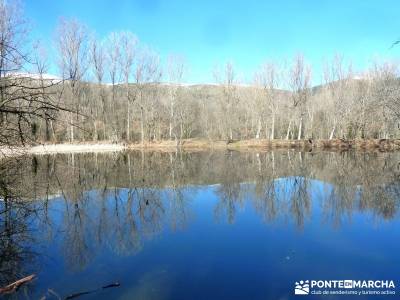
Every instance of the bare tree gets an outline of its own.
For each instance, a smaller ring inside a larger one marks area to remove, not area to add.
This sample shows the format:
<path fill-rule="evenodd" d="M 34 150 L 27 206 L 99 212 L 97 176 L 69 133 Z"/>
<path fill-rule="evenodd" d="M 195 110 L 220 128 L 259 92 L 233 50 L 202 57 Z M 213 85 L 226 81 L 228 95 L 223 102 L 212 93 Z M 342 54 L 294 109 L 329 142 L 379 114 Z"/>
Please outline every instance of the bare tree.
<path fill-rule="evenodd" d="M 169 87 L 168 85 L 169 90 L 169 139 L 172 139 L 173 137 L 177 138 L 176 134 L 174 130 L 175 126 L 175 110 L 176 102 L 178 94 L 179 86 L 182 82 L 183 77 L 186 70 L 186 66 L 184 58 L 182 56 L 172 55 L 167 58 L 167 70 Z"/>
<path fill-rule="evenodd" d="M 36 85 L 41 88 L 42 94 L 43 95 L 49 94 L 48 89 L 50 84 L 54 81 L 58 83 L 58 79 L 50 79 L 46 78 L 46 74 L 48 70 L 49 66 L 48 56 L 46 51 L 39 41 L 34 44 L 33 49 L 32 62 L 34 67 L 33 71 L 37 74 L 37 80 Z M 46 110 L 42 111 L 43 117 L 39 120 L 40 124 L 44 123 L 45 130 L 45 141 L 50 141 L 52 136 L 53 142 L 55 139 L 54 132 L 53 121 L 57 116 L 57 111 L 49 109 L 51 110 Z M 38 136 L 40 132 L 40 128 L 38 134 Z"/>
<path fill-rule="evenodd" d="M 40 119 L 49 120 L 56 118 L 54 112 L 64 109 L 52 98 L 51 88 L 56 84 L 52 81 L 43 79 L 43 73 L 46 69 L 46 65 L 39 55 L 32 54 L 32 48 L 29 48 L 27 38 L 28 31 L 27 22 L 23 15 L 23 12 L 18 1 L 12 2 L 0 0 L 0 111 L 0 144 L 5 145 L 10 145 L 23 143 L 32 136 L 36 137 L 37 127 L 36 120 Z M 36 75 L 31 73 L 36 71 Z"/>
<path fill-rule="evenodd" d="M 299 120 L 298 131 L 298 135 L 297 139 L 301 139 L 303 132 L 303 124 L 305 112 L 305 106 L 309 97 L 311 80 L 311 68 L 305 63 L 303 55 L 299 54 L 295 56 L 292 66 L 289 71 L 289 77 L 288 75 L 289 85 L 290 89 L 292 93 L 291 99 L 292 99 L 290 107 L 291 109 L 291 114 L 296 113 Z M 292 117 L 289 122 L 286 139 L 289 139 L 290 129 L 291 131 Z"/>
<path fill-rule="evenodd" d="M 112 112 L 112 116 L 115 118 L 116 114 L 116 86 L 120 81 L 121 77 L 120 62 L 121 51 L 120 46 L 118 39 L 118 35 L 114 32 L 107 37 L 106 42 L 106 56 L 108 67 L 108 71 L 112 86 L 112 97 L 110 105 L 110 111 Z M 117 120 L 113 119 L 111 121 L 113 132 L 112 137 L 113 141 L 118 139 L 117 128 Z"/>
<path fill-rule="evenodd" d="M 64 83 L 67 87 L 70 93 L 71 100 L 76 116 L 76 121 L 75 123 L 72 113 L 70 117 L 70 141 L 74 142 L 74 128 L 79 119 L 81 94 L 83 86 L 83 79 L 88 67 L 88 35 L 86 27 L 74 19 L 70 19 L 70 20 L 62 18 L 59 22 L 57 29 L 57 47 L 58 51 L 59 65 Z"/>
<path fill-rule="evenodd" d="M 121 51 L 120 60 L 121 68 L 124 80 L 127 112 L 126 131 L 126 139 L 129 143 L 130 139 L 131 106 L 132 98 L 133 98 L 130 93 L 129 85 L 129 81 L 131 76 L 132 70 L 134 63 L 134 61 L 137 55 L 137 45 L 138 41 L 136 37 L 132 33 L 128 32 L 121 32 L 119 35 L 119 43 L 121 47 Z"/>
<path fill-rule="evenodd" d="M 151 87 L 151 85 L 159 82 L 162 74 L 160 67 L 159 57 L 154 51 L 146 47 L 143 47 L 138 55 L 134 76 L 136 88 L 136 92 L 135 96 L 138 100 L 136 102 L 139 108 L 140 112 L 140 122 L 141 142 L 143 145 L 145 138 L 145 124 L 147 117 L 148 119 L 147 112 L 149 110 L 154 112 L 154 101 L 150 102 L 145 100 L 156 100 L 153 98 L 146 98 L 145 89 Z M 152 125 L 151 123 L 147 122 L 147 125 Z"/>
<path fill-rule="evenodd" d="M 107 112 L 106 101 L 106 97 L 104 88 L 103 84 L 105 72 L 105 52 L 103 44 L 97 40 L 93 37 L 90 43 L 90 61 L 92 69 L 97 85 L 98 92 L 97 93 L 98 97 L 101 99 L 100 103 L 97 101 L 92 101 L 95 102 L 91 105 L 96 111 L 101 107 L 102 115 L 103 135 L 103 139 L 106 139 L 106 129 L 107 117 L 106 110 Z M 94 131 L 94 140 L 97 140 L 98 136 L 97 115 L 93 117 Z"/>
<path fill-rule="evenodd" d="M 271 119 L 271 126 L 270 133 L 266 132 L 266 137 L 272 140 L 275 138 L 275 130 L 276 118 L 278 110 L 278 91 L 280 76 L 277 67 L 274 63 L 270 62 L 262 65 L 258 71 L 255 75 L 255 83 L 257 87 L 262 89 L 261 90 L 262 106 L 266 106 L 268 108 Z M 259 138 L 261 129 L 261 115 L 258 121 L 258 128 L 256 138 Z M 263 109 L 259 108 L 257 109 L 260 111 Z M 266 123 L 266 129 L 267 127 L 267 121 Z"/>
<path fill-rule="evenodd" d="M 228 140 L 233 140 L 234 123 L 237 121 L 236 116 L 235 117 L 238 100 L 236 93 L 236 87 L 237 83 L 236 79 L 236 75 L 233 64 L 231 62 L 227 62 L 224 66 L 222 70 L 218 69 L 214 70 L 214 76 L 216 81 L 222 88 L 222 92 L 223 94 L 220 100 L 221 102 L 221 113 L 220 117 L 223 121 L 224 127 L 224 137 L 230 139 Z"/>
<path fill-rule="evenodd" d="M 330 64 L 325 66 L 324 71 L 325 88 L 328 89 L 329 97 L 332 101 L 331 106 L 332 104 L 331 112 L 327 115 L 331 116 L 332 122 L 332 128 L 329 134 L 329 139 L 333 139 L 335 135 L 338 126 L 343 124 L 345 118 L 347 114 L 347 109 L 349 108 L 348 101 L 345 101 L 348 94 L 349 84 L 352 76 L 352 72 L 351 63 L 347 70 L 344 65 L 344 60 L 343 56 L 336 54 Z"/>
<path fill-rule="evenodd" d="M 183 139 L 192 137 L 229 140 L 255 138 L 259 139 L 263 136 L 268 139 L 339 138 L 398 138 L 400 113 L 399 72 L 396 64 L 389 62 L 377 62 L 357 77 L 339 54 L 325 67 L 322 85 L 312 87 L 311 69 L 302 55 L 295 56 L 291 65 L 283 78 L 280 65 L 275 62 L 264 63 L 257 71 L 253 82 L 256 86 L 239 84 L 237 69 L 229 61 L 214 72 L 216 85 L 181 85 L 185 74 L 186 64 L 181 56 L 169 56 L 166 65 L 166 84 L 160 84 L 162 72 L 159 55 L 140 43 L 132 32 L 116 32 L 109 34 L 105 40 L 90 39 L 86 27 L 75 20 L 61 19 L 57 29 L 58 64 L 62 75 L 61 85 L 46 75 L 50 65 L 42 46 L 34 46 L 28 42 L 28 27 L 18 2 L 0 1 L 0 143 L 16 143 L 28 138 L 36 142 L 46 141 L 107 140 L 118 141 L 125 138 L 126 142 L 165 139 L 175 139 L 177 143 Z M 65 121 L 69 126 L 64 126 L 55 120 Z M 63 110 L 60 103 L 69 108 Z"/>

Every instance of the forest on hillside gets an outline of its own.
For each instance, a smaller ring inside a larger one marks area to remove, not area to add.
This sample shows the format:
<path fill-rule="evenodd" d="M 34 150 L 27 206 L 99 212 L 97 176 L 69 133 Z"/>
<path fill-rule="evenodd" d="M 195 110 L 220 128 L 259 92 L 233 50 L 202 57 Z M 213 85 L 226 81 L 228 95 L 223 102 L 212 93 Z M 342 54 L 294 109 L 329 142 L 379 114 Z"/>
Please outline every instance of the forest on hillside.
<path fill-rule="evenodd" d="M 387 61 L 375 62 L 364 72 L 355 72 L 351 64 L 341 55 L 336 55 L 325 64 L 322 83 L 313 87 L 312 67 L 302 54 L 297 54 L 286 63 L 265 60 L 255 72 L 251 79 L 243 81 L 233 63 L 227 62 L 211 70 L 215 83 L 192 85 L 184 84 L 188 66 L 183 56 L 175 54 L 163 59 L 148 46 L 141 43 L 134 33 L 126 31 L 113 32 L 104 38 L 99 38 L 85 25 L 74 19 L 60 19 L 56 31 L 53 45 L 44 45 L 39 42 L 32 42 L 29 32 L 29 22 L 24 16 L 22 6 L 16 2 L 0 1 L 0 143 L 12 144 L 40 142 L 123 141 L 128 143 L 196 138 L 216 140 L 271 139 L 318 139 L 399 138 L 400 88 L 398 63 Z M 51 65 L 57 65 L 58 75 L 51 77 L 48 73 Z M 55 57 L 49 55 L 46 49 L 52 47 L 57 50 Z"/>

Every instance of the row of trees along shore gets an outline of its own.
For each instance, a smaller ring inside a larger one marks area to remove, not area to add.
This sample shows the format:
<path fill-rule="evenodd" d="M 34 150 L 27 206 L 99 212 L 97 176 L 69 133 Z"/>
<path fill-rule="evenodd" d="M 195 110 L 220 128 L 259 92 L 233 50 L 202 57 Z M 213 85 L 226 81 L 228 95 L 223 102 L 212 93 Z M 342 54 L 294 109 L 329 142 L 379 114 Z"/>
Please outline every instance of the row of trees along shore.
<path fill-rule="evenodd" d="M 139 41 L 135 35 L 128 31 L 113 32 L 101 40 L 83 24 L 74 19 L 60 19 L 56 29 L 54 41 L 55 57 L 51 62 L 40 43 L 29 43 L 28 25 L 18 4 L 0 0 L 0 91 L 0 132 L 3 144 L 28 138 L 34 142 L 123 141 L 128 143 L 197 138 L 217 140 L 272 139 L 318 139 L 395 138 L 399 137 L 400 87 L 398 64 L 391 62 L 376 62 L 363 72 L 353 72 L 352 64 L 337 54 L 323 66 L 323 83 L 317 86 L 312 86 L 312 69 L 301 54 L 296 55 L 287 63 L 265 62 L 255 72 L 252 80 L 243 85 L 233 64 L 228 62 L 213 70 L 214 84 L 183 85 L 188 68 L 183 57 L 179 55 L 171 55 L 162 62 L 156 52 Z M 60 79 L 49 78 L 46 74 L 52 64 L 57 65 Z"/>

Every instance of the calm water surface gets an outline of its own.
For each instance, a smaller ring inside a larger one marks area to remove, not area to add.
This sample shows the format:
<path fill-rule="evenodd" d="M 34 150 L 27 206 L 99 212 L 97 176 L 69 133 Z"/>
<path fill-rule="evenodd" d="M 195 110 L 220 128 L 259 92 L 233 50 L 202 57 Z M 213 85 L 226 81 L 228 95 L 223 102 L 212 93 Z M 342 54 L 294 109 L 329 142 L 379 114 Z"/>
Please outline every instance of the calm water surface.
<path fill-rule="evenodd" d="M 8 298 L 21 299 L 56 299 L 80 292 L 97 290 L 78 299 L 297 299 L 302 296 L 294 296 L 295 281 L 310 279 L 326 280 L 341 279 L 393 279 L 400 287 L 400 222 L 399 215 L 400 193 L 400 153 L 299 153 L 292 150 L 262 153 L 217 152 L 213 153 L 154 153 L 92 154 L 25 157 L 15 161 L 3 161 L 0 172 L 0 280 L 1 286 L 32 273 L 37 274 L 37 279 Z M 379 296 L 352 296 L 353 299 L 380 299 Z M 120 286 L 106 289 L 100 287 L 119 281 Z M 302 297 L 315 300 L 311 295 Z M 326 296 L 320 299 L 337 299 Z"/>

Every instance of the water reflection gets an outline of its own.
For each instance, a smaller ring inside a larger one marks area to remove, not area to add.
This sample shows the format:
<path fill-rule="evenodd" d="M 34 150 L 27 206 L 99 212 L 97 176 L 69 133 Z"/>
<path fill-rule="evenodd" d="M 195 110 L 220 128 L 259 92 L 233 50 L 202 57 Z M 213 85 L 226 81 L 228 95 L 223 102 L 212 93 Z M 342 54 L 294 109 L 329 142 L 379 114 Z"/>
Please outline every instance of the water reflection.
<path fill-rule="evenodd" d="M 251 209 L 267 225 L 283 221 L 301 231 L 314 216 L 319 215 L 319 226 L 338 228 L 351 221 L 354 214 L 369 214 L 377 221 L 394 219 L 398 216 L 400 194 L 399 175 L 399 153 L 357 153 L 353 152 L 335 153 L 302 153 L 291 151 L 258 153 L 218 152 L 202 153 L 161 153 L 129 152 L 121 154 L 82 154 L 29 157 L 17 160 L 2 161 L 0 168 L 0 280 L 1 287 L 32 272 L 42 272 L 44 257 L 55 253 L 48 248 L 55 244 L 60 252 L 56 260 L 64 263 L 65 269 L 72 273 L 82 272 L 96 263 L 96 259 L 106 252 L 118 257 L 129 257 L 144 251 L 145 243 L 170 231 L 188 231 L 202 212 L 194 199 L 209 191 L 217 201 L 212 203 L 213 219 L 219 223 L 234 224 L 239 215 L 246 209 Z M 46 282 L 38 282 L 38 290 L 33 290 L 32 284 L 22 289 L 28 295 L 41 295 L 46 288 Z M 206 206 L 207 197 L 200 198 Z"/>

